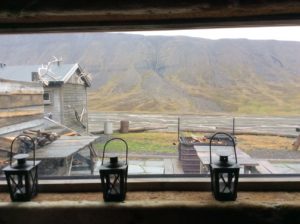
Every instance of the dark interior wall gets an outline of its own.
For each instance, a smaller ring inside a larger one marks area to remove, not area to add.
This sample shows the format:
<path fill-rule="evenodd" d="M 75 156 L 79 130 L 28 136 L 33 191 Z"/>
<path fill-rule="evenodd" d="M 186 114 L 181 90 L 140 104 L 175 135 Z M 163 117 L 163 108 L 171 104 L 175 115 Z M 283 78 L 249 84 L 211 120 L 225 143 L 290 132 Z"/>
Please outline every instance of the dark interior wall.
<path fill-rule="evenodd" d="M 243 223 L 285 224 L 294 223 L 300 223 L 299 206 L 271 206 L 273 205 L 265 206 L 249 204 L 220 203 L 212 202 L 211 204 L 193 203 L 184 202 L 180 203 L 145 202 L 117 203 L 106 204 L 99 202 L 65 202 L 58 203 L 50 202 L 20 204 L 0 205 L 0 224 L 12 224 L 24 222 L 32 224 L 69 223 L 87 223 L 91 224 L 98 223 L 129 224 L 156 224 L 160 223 L 179 224 L 184 224 L 207 223 L 211 224 L 224 223 L 238 224 Z"/>
<path fill-rule="evenodd" d="M 300 14 L 300 1 L 292 0 L 256 0 L 252 1 L 248 0 L 187 0 L 183 1 L 175 0 L 166 0 L 162 1 L 154 0 L 143 1 L 137 0 L 104 0 L 100 1 L 92 0 L 80 0 L 76 1 L 64 0 L 57 1 L 41 0 L 28 0 L 12 1 L 7 0 L 1 1 L 0 12 L 0 32 L 5 33 L 25 32 L 82 31 L 100 31 L 142 30 L 161 29 L 178 29 L 204 27 L 222 27 L 245 26 L 282 25 L 295 25 L 299 24 Z"/>

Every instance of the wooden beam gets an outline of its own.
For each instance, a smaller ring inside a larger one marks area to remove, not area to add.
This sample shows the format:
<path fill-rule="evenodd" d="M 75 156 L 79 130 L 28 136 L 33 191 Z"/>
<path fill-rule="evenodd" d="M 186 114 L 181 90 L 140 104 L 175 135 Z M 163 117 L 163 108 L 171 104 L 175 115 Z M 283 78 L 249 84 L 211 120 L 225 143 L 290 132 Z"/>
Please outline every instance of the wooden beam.
<path fill-rule="evenodd" d="M 40 114 L 36 115 L 32 115 L 17 117 L 12 117 L 0 118 L 0 127 L 3 127 L 25 122 L 37 119 L 42 119 L 44 115 L 45 114 Z"/>
<path fill-rule="evenodd" d="M 0 95 L 8 95 L 27 94 L 43 94 L 44 91 L 41 83 L 31 82 L 25 82 L 8 80 L 0 79 Z"/>
<path fill-rule="evenodd" d="M 31 94 L 22 95 L 18 94 L 8 95 L 9 94 L 5 95 L 0 95 L 0 100 L 1 104 L 0 105 L 0 109 L 14 108 L 21 107 L 32 106 L 34 105 L 39 106 L 43 106 L 44 102 L 43 101 L 43 95 Z"/>
<path fill-rule="evenodd" d="M 146 1 L 119 0 L 89 1 L 89 5 L 83 0 L 72 2 L 66 0 L 56 1 L 36 1 L 24 0 L 18 3 L 18 4 L 8 0 L 1 2 L 0 21 L 0 32 L 5 33 L 35 32 L 102 31 L 139 30 L 167 29 L 180 29 L 206 27 L 260 26 L 271 25 L 298 25 L 300 20 L 300 2 L 293 0 L 280 1 L 272 0 L 253 1 L 245 0 L 231 0 L 221 1 L 197 0 L 171 1 L 172 0 L 161 1 L 156 0 Z"/>
<path fill-rule="evenodd" d="M 44 120 L 42 119 L 35 119 L 37 120 L 33 120 L 16 124 L 7 126 L 5 127 L 0 127 L 0 135 L 3 135 L 11 133 L 18 131 L 22 131 L 22 130 L 34 128 L 43 124 L 44 122 Z"/>
<path fill-rule="evenodd" d="M 44 112 L 44 107 L 42 106 L 32 106 L 30 107 L 22 107 L 11 109 L 0 109 L 0 119 L 4 119 L 14 117 L 18 117 L 27 116 L 43 114 Z"/>

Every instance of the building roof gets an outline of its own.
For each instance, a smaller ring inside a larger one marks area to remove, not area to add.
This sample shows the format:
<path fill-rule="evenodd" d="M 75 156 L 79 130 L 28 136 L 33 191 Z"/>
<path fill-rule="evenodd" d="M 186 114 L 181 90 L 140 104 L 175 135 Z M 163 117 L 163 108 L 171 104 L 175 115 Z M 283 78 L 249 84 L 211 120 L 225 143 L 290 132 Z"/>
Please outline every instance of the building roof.
<path fill-rule="evenodd" d="M 30 65 L 12 66 L 4 65 L 0 66 L 0 78 L 10 80 L 21 81 L 32 82 L 32 73 L 34 72 L 38 73 L 39 71 L 42 76 L 43 80 L 50 83 L 56 83 L 54 82 L 62 83 L 66 83 L 76 71 L 78 68 L 81 74 L 83 72 L 82 68 L 77 63 L 73 64 L 52 63 L 48 66 L 47 70 L 46 66 L 38 65 Z M 90 80 L 86 77 L 82 77 L 82 80 L 85 82 L 86 86 L 90 86 Z"/>

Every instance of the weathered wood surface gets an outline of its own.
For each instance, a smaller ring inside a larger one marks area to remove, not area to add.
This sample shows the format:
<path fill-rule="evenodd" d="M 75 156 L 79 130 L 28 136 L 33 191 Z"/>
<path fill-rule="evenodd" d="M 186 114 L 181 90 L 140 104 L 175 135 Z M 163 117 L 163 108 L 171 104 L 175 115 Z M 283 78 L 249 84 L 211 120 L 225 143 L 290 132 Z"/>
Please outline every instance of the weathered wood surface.
<path fill-rule="evenodd" d="M 177 160 L 179 159 L 169 158 L 167 159 L 162 160 L 164 161 L 164 174 L 183 174 L 183 170 L 181 164 L 180 165 L 180 161 Z"/>
<path fill-rule="evenodd" d="M 62 88 L 62 96 L 64 103 L 64 105 L 62 105 L 63 113 L 63 119 L 62 123 L 70 128 L 79 132 L 82 133 L 87 131 L 87 129 L 83 128 L 83 125 L 88 128 L 88 122 L 87 101 L 87 91 L 85 86 L 83 85 L 76 85 L 68 83 L 66 83 Z M 80 117 L 83 110 L 85 110 L 84 111 L 81 122 L 79 122 L 76 118 L 75 114 L 75 110 L 76 110 Z"/>
<path fill-rule="evenodd" d="M 8 80 L 0 79 L 0 95 L 9 95 L 20 94 L 24 95 L 28 94 L 37 95 L 39 94 L 42 95 L 44 90 L 43 91 L 43 87 L 41 83 L 31 82 L 25 82 Z"/>
<path fill-rule="evenodd" d="M 162 1 L 89 1 L 89 4 L 82 0 L 77 1 L 71 4 L 54 1 L 41 1 L 33 2 L 28 0 L 24 0 L 14 4 L 8 4 L 9 0 L 2 3 L 0 17 L 0 32 L 32 32 L 67 31 L 105 31 L 136 30 L 171 29 L 181 29 L 205 27 L 229 27 L 247 26 L 285 25 L 299 25 L 300 2 L 295 0 L 277 1 L 273 0 L 263 1 L 210 1 L 206 0 Z"/>
<path fill-rule="evenodd" d="M 293 150 L 298 150 L 298 149 L 300 146 L 300 134 L 293 143 L 292 146 L 293 144 Z"/>
<path fill-rule="evenodd" d="M 76 63 L 70 71 L 74 73 L 70 76 L 66 76 L 64 81 L 68 81 L 66 82 L 70 84 L 82 85 L 86 85 L 86 83 L 82 80 L 80 76 L 81 76 L 81 70 L 80 72 L 79 68 L 77 64 Z"/>
<path fill-rule="evenodd" d="M 57 137 L 58 137 L 56 133 L 46 132 L 31 130 L 25 130 L 19 135 L 25 135 L 31 137 L 36 143 L 36 148 L 38 148 L 46 145 L 49 144 L 57 139 Z M 15 137 L 13 136 L 9 136 L 5 137 L 0 137 L 0 149 L 2 149 L 4 151 L 10 152 L 11 150 L 11 145 L 13 141 L 14 141 L 13 149 L 12 148 L 13 153 L 20 153 L 20 143 L 20 139 L 24 139 L 24 136 L 19 139 L 19 140 L 13 140 L 18 136 Z M 26 150 L 28 149 L 24 148 L 22 149 Z M 27 139 L 25 138 L 26 140 L 24 141 L 27 141 Z"/>
<path fill-rule="evenodd" d="M 0 120 L 1 118 L 18 117 L 27 116 L 43 114 L 44 112 L 44 106 L 42 105 L 40 106 L 34 106 L 22 107 L 14 108 L 0 109 Z"/>
<path fill-rule="evenodd" d="M 90 163 L 89 165 L 92 173 L 93 172 L 95 163 L 93 161 L 96 155 L 94 154 L 93 149 L 90 145 L 96 142 L 100 139 L 100 136 L 61 136 L 60 138 L 50 144 L 36 150 L 36 159 L 42 160 L 39 171 L 40 175 L 55 175 L 59 176 L 66 175 L 70 175 L 71 173 L 73 164 L 72 164 L 74 156 L 78 155 L 80 151 L 86 149 L 90 150 L 89 159 Z M 32 157 L 32 153 L 29 155 Z"/>
<path fill-rule="evenodd" d="M 7 80 L 0 79 L 0 131 L 0 135 L 5 133 L 5 129 L 7 127 L 7 133 L 11 132 L 18 129 L 21 130 L 27 127 L 23 125 L 28 124 L 28 128 L 34 127 L 33 124 L 37 120 L 41 118 L 44 113 L 43 98 L 43 86 L 39 83 L 23 82 Z M 21 124 L 18 128 L 17 124 Z"/>
<path fill-rule="evenodd" d="M 38 127 L 44 124 L 44 120 L 42 119 L 33 119 L 35 120 L 29 119 L 29 121 L 24 122 L 20 123 L 12 124 L 14 125 L 9 125 L 2 127 L 0 127 L 0 135 L 7 135 L 11 133 L 16 132 L 20 133 L 23 130 L 34 128 Z"/>
<path fill-rule="evenodd" d="M 13 94 L 1 95 L 0 93 L 0 100 L 1 104 L 0 105 L 0 109 L 13 108 L 19 107 L 23 107 L 37 105 L 43 105 L 43 99 L 42 94 Z"/>
<path fill-rule="evenodd" d="M 8 152 L 10 151 L 12 140 L 13 142 L 14 137 L 0 137 L 0 149 Z"/>
<path fill-rule="evenodd" d="M 269 174 L 273 173 L 271 172 L 275 170 L 269 168 L 272 166 L 267 160 L 261 160 L 257 162 L 259 162 L 259 164 L 260 165 L 256 166 L 256 171 L 257 169 L 258 173 L 263 174 Z"/>
<path fill-rule="evenodd" d="M 14 124 L 18 124 L 29 121 L 34 121 L 36 119 L 42 119 L 44 115 L 42 114 L 38 114 L 40 115 L 32 115 L 17 117 L 8 117 L 4 119 L 5 118 L 1 119 L 0 120 L 0 128 L 2 127 L 16 125 Z"/>
<path fill-rule="evenodd" d="M 61 94 L 61 88 L 57 87 L 45 87 L 45 92 L 48 92 L 50 96 L 51 102 L 50 104 L 45 105 L 44 109 L 45 113 L 45 114 L 50 113 L 52 114 L 52 119 L 60 123 L 62 123 L 63 115 L 61 112 L 62 112 L 62 104 L 63 102 Z"/>
<path fill-rule="evenodd" d="M 83 149 L 87 147 L 91 144 L 97 141 L 100 137 L 98 136 L 61 136 L 61 137 L 57 139 L 57 140 L 46 146 L 37 150 L 36 151 L 36 158 L 39 159 L 50 159 L 50 158 L 54 159 L 67 158 L 73 155 Z"/>
<path fill-rule="evenodd" d="M 240 149 L 238 148 L 236 148 L 238 164 L 240 164 L 240 165 L 251 169 L 251 167 L 255 167 L 255 166 L 259 165 L 258 161 L 254 159 Z M 208 166 L 210 163 L 210 151 L 209 146 L 205 145 L 203 147 L 202 145 L 196 146 L 198 145 L 194 146 L 194 147 L 197 152 L 197 156 L 199 157 L 200 161 L 200 163 L 204 165 L 204 166 Z M 217 154 L 212 150 L 212 160 L 215 161 L 219 158 Z M 228 146 L 213 146 L 214 148 L 217 147 L 221 148 L 225 150 L 228 148 L 228 150 L 233 149 L 232 147 Z M 246 169 L 245 168 L 245 173 L 249 172 Z"/>

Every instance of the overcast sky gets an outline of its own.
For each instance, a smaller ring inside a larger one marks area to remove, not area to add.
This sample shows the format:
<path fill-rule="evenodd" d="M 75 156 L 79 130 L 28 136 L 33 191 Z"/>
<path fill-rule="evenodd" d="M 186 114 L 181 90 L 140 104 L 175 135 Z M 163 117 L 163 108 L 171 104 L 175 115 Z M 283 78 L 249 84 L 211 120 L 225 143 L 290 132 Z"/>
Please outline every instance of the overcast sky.
<path fill-rule="evenodd" d="M 233 28 L 211 29 L 204 29 L 184 30 L 162 31 L 154 31 L 132 32 L 126 32 L 128 33 L 137 34 L 141 34 L 146 36 L 151 35 L 177 36 L 185 36 L 198 37 L 210 39 L 236 38 L 242 38 L 258 40 L 279 40 L 296 41 L 300 41 L 300 26 L 286 26 L 284 27 L 271 27 L 249 28 Z"/>

